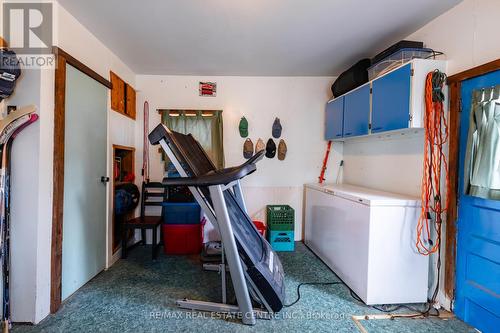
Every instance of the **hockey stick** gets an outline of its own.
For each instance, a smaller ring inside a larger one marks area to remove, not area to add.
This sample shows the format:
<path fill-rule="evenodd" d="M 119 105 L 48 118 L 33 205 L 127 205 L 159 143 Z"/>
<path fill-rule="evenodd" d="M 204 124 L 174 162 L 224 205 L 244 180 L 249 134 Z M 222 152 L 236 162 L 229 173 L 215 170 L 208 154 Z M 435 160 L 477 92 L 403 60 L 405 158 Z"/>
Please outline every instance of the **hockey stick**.
<path fill-rule="evenodd" d="M 37 108 L 33 105 L 28 105 L 30 106 L 23 107 L 15 110 L 6 115 L 3 119 L 0 120 L 0 134 L 3 135 L 6 127 L 13 123 L 15 120 L 26 115 L 30 114 L 35 113 L 36 109 Z"/>
<path fill-rule="evenodd" d="M 10 160 L 12 144 L 15 137 L 26 127 L 38 119 L 38 115 L 34 113 L 37 110 L 33 107 L 26 107 L 12 112 L 0 122 L 2 130 L 0 133 L 0 153 L 2 157 L 0 167 L 0 259 L 2 270 L 2 329 L 4 333 L 8 333 L 11 327 L 10 298 L 10 292 L 9 288 L 10 284 L 10 166 L 11 160 Z"/>

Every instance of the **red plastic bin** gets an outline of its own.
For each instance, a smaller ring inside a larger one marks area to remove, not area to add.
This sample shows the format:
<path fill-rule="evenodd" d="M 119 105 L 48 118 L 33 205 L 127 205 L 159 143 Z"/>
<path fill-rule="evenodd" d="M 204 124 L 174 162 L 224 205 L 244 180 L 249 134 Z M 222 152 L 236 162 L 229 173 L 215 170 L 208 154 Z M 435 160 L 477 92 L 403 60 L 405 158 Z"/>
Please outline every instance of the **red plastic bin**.
<path fill-rule="evenodd" d="M 253 221 L 254 224 L 261 235 L 265 238 L 266 236 L 267 227 L 266 226 L 262 221 Z"/>
<path fill-rule="evenodd" d="M 175 254 L 179 255 L 194 254 L 198 254 L 201 252 L 203 243 L 203 224 L 163 224 L 162 226 L 164 249 L 165 254 Z"/>

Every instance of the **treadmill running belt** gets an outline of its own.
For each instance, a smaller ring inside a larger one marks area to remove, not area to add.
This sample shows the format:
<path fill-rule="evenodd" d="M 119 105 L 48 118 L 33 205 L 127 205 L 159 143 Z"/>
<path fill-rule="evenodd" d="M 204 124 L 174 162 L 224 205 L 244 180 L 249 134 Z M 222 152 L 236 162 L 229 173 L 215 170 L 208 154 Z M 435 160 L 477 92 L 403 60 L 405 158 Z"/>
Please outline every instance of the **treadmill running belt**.
<path fill-rule="evenodd" d="M 227 191 L 224 194 L 226 204 L 239 251 L 241 257 L 247 267 L 247 272 L 249 277 L 259 290 L 268 304 L 274 312 L 280 311 L 283 305 L 285 294 L 283 269 L 279 259 L 272 249 L 270 245 L 258 231 L 246 212 L 240 206 L 231 192 Z"/>

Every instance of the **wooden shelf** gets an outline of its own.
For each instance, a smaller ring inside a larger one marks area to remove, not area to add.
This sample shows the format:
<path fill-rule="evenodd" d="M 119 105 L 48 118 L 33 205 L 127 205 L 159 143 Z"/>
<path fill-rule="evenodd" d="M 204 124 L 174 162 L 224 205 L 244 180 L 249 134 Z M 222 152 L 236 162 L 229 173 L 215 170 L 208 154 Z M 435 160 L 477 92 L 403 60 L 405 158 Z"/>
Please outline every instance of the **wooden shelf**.
<path fill-rule="evenodd" d="M 134 183 L 134 180 L 124 181 L 123 178 L 127 175 L 134 175 L 135 179 L 135 148 L 133 147 L 118 145 L 113 145 L 113 180 L 112 185 L 114 189 L 118 185 Z M 119 223 L 121 223 L 121 220 L 117 219 L 113 210 L 112 234 L 113 254 L 120 248 L 121 242 L 121 235 Z M 133 218 L 134 213 L 130 213 L 122 218 L 125 219 Z M 119 159 L 119 169 L 117 173 L 115 162 Z M 113 208 L 114 206 L 114 193 L 113 195 Z"/>
<path fill-rule="evenodd" d="M 134 168 L 135 170 L 135 148 L 131 147 L 117 145 L 113 145 L 113 179 L 114 183 L 129 182 L 134 180 L 125 180 L 124 178 L 131 175 L 135 175 Z"/>

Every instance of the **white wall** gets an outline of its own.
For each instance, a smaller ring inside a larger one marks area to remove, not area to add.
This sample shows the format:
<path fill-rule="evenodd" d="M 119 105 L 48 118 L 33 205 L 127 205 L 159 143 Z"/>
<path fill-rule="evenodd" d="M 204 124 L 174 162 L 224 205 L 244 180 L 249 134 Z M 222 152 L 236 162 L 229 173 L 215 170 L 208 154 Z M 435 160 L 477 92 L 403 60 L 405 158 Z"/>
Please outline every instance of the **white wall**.
<path fill-rule="evenodd" d="M 16 91 L 5 103 L 9 105 L 16 105 L 20 107 L 32 104 L 36 105 L 40 119 L 22 131 L 16 138 L 12 147 L 11 219 L 11 303 L 13 320 L 20 321 L 35 322 L 37 311 L 48 312 L 44 308 L 43 302 L 36 302 L 37 298 L 42 298 L 49 293 L 50 282 L 47 278 L 51 266 L 38 266 L 38 260 L 47 253 L 47 241 L 50 237 L 51 230 L 43 227 L 41 222 L 47 218 L 47 212 L 51 212 L 50 192 L 46 191 L 48 183 L 52 187 L 52 168 L 48 174 L 47 166 L 43 163 L 48 159 L 52 160 L 52 155 L 43 155 L 52 147 L 43 136 L 49 126 L 54 126 L 50 116 L 42 116 L 42 112 L 46 112 L 46 108 L 42 107 L 47 101 L 47 93 L 46 88 L 47 78 L 52 78 L 53 86 L 53 71 L 41 70 L 30 70 L 24 72 L 17 82 Z M 0 1 L 0 18 L 2 14 L 2 1 Z"/>
<path fill-rule="evenodd" d="M 65 51 L 85 64 L 102 76 L 109 79 L 109 74 L 110 70 L 117 74 L 126 82 L 135 87 L 135 73 L 70 14 L 64 8 L 59 5 L 57 45 Z M 112 176 L 112 144 L 135 147 L 135 129 L 136 123 L 131 119 L 111 110 L 109 96 L 108 103 L 108 175 Z M 107 263 L 109 267 L 117 257 L 112 258 L 112 232 L 111 234 L 113 192 L 110 185 L 108 185 L 108 253 Z M 135 159 L 139 158 L 138 154 Z"/>
<path fill-rule="evenodd" d="M 38 172 L 40 148 L 37 143 L 40 130 L 40 122 L 36 122 L 25 129 L 19 134 L 13 144 L 11 172 L 12 176 L 11 197 L 11 260 L 12 266 L 11 273 L 12 285 L 11 289 L 12 301 L 12 312 L 15 318 L 27 318 L 34 319 L 35 303 L 32 299 L 36 291 L 36 273 L 34 269 L 37 260 L 36 251 L 37 244 L 38 212 L 39 205 L 37 193 L 39 188 L 38 179 Z M 19 80 L 15 94 L 7 101 L 9 105 L 15 105 L 24 106 L 28 104 L 40 104 L 40 71 L 30 71 L 23 74 L 23 78 Z M 16 283 L 23 280 L 23 283 Z"/>
<path fill-rule="evenodd" d="M 427 46 L 445 53 L 445 57 L 448 61 L 447 75 L 452 75 L 500 58 L 500 46 L 498 34 L 498 13 L 500 13 L 500 0 L 466 0 L 432 21 L 408 37 L 409 39 L 422 40 Z M 450 307 L 450 301 L 445 297 L 442 288 L 440 298 L 446 307 Z M 441 287 L 444 286 L 444 270 L 441 270 Z M 446 244 L 442 243 L 445 248 Z"/>
<path fill-rule="evenodd" d="M 249 136 L 255 144 L 260 136 L 265 142 L 271 137 L 271 129 L 275 117 L 280 117 L 283 128 L 282 137 L 287 142 L 288 150 L 286 159 L 282 161 L 264 158 L 258 165 L 257 171 L 242 181 L 250 215 L 257 219 L 265 219 L 263 212 L 266 204 L 289 204 L 296 210 L 296 239 L 302 239 L 302 192 L 304 183 L 316 182 L 319 175 L 327 143 L 323 140 L 324 107 L 331 94 L 329 90 L 333 79 L 329 77 L 206 77 L 184 76 L 161 76 L 139 75 L 136 79 L 139 92 L 137 110 L 142 115 L 143 100 L 148 100 L 150 107 L 150 128 L 153 129 L 160 121 L 160 116 L 155 110 L 159 108 L 174 109 L 223 109 L 224 137 L 224 145 L 226 166 L 238 165 L 244 162 L 242 151 L 245 139 L 240 137 L 238 129 L 240 118 L 245 115 L 249 123 Z M 150 148 L 151 180 L 161 180 L 163 176 L 163 167 L 157 147 Z M 199 97 L 198 86 L 199 81 L 217 81 L 217 97 Z M 336 168 L 340 159 L 341 145 L 334 145 L 327 175 L 328 181 L 336 178 Z M 137 121 L 137 145 L 138 151 L 142 151 L 142 123 Z M 140 168 L 140 158 L 136 168 Z"/>
<path fill-rule="evenodd" d="M 498 34 L 498 19 L 500 11 L 500 1 L 496 0 L 465 0 L 447 12 L 438 17 L 414 33 L 407 37 L 409 39 L 424 41 L 427 46 L 439 51 L 444 52 L 448 63 L 448 74 L 451 75 L 462 71 L 500 58 L 500 46 Z"/>
<path fill-rule="evenodd" d="M 381 138 L 373 137 L 347 141 L 344 144 L 344 182 L 350 184 L 392 192 L 406 194 L 418 197 L 420 196 L 424 140 L 423 136 L 423 132 L 405 136 L 396 135 L 386 138 Z"/>
<path fill-rule="evenodd" d="M 180 77 L 176 76 L 138 76 L 136 82 L 134 73 L 63 8 L 57 5 L 56 27 L 59 46 L 105 77 L 109 77 L 110 69 L 139 88 L 138 103 L 138 119 L 142 116 L 142 104 L 145 99 L 150 100 L 151 128 L 159 121 L 159 115 L 153 111 L 158 107 L 169 108 L 223 109 L 227 166 L 243 162 L 241 153 L 243 141 L 238 134 L 237 126 L 240 116 L 245 115 L 250 123 L 250 135 L 255 144 L 257 137 L 268 138 L 274 116 L 280 116 L 284 127 L 283 134 L 289 149 L 287 161 L 265 160 L 259 163 L 259 171 L 244 181 L 250 213 L 262 218 L 261 211 L 267 203 L 290 203 L 297 211 L 298 220 L 302 219 L 302 183 L 317 181 L 324 153 L 323 126 L 324 103 L 329 97 L 328 89 L 333 78 Z M 50 287 L 50 242 L 52 215 L 53 85 L 53 71 L 25 72 L 18 84 L 18 90 L 9 104 L 37 104 L 41 120 L 25 130 L 16 140 L 13 151 L 13 183 L 12 194 L 13 254 L 12 306 L 15 321 L 38 322 L 49 313 Z M 448 60 L 448 75 L 500 57 L 496 24 L 500 10 L 500 2 L 496 0 L 466 0 L 407 38 L 423 40 L 430 47 L 445 52 Z M 379 189 L 418 195 L 420 189 L 419 136 L 413 139 L 376 141 L 370 143 L 352 142 L 344 146 L 345 172 L 346 182 L 362 184 Z M 108 169 L 111 175 L 111 144 L 136 146 L 137 175 L 141 167 L 142 121 L 134 122 L 110 110 L 109 114 Z M 214 98 L 199 98 L 197 85 L 199 80 L 214 80 L 218 82 L 218 96 Z M 334 145 L 333 155 L 330 160 L 327 181 L 333 181 L 342 152 L 342 145 Z M 158 152 L 151 148 L 152 178 L 158 180 L 162 177 Z M 108 252 L 108 264 L 113 259 Z M 299 226 L 296 235 L 301 238 Z M 108 199 L 113 199 L 110 189 Z"/>
<path fill-rule="evenodd" d="M 445 53 L 445 58 L 447 62 L 447 74 L 451 75 L 496 59 L 500 58 L 500 46 L 498 35 L 498 13 L 500 13 L 500 0 L 466 0 L 432 21 L 405 39 L 423 41 L 426 46 Z M 423 136 L 415 136 L 411 139 L 402 139 L 378 140 L 359 142 L 349 142 L 344 144 L 345 173 L 344 178 L 345 182 L 357 184 L 388 191 L 413 195 L 420 195 L 420 184 L 422 172 Z M 449 309 L 450 302 L 441 293 L 440 300 Z"/>
<path fill-rule="evenodd" d="M 12 226 L 12 258 L 12 293 L 11 297 L 13 320 L 19 322 L 38 322 L 47 316 L 50 310 L 50 286 L 52 211 L 52 194 L 54 91 L 54 70 L 26 70 L 18 81 L 16 91 L 9 103 L 19 105 L 36 104 L 40 117 L 36 124 L 29 126 L 16 140 L 13 150 Z M 55 44 L 94 70 L 105 78 L 109 78 L 109 70 L 113 71 L 130 84 L 135 85 L 135 74 L 115 55 L 63 8 L 55 2 L 54 30 L 56 35 Z M 110 110 L 108 100 L 108 174 L 112 176 L 112 144 L 135 146 L 135 122 Z M 111 252 L 111 209 L 110 205 L 106 222 L 108 227 L 108 247 L 107 262 L 109 267 L 114 259 Z M 108 201 L 112 202 L 112 190 L 108 185 Z"/>
<path fill-rule="evenodd" d="M 475 66 L 500 58 L 500 46 L 498 35 L 498 14 L 500 10 L 500 0 L 466 0 L 461 3 L 406 38 L 410 40 L 420 40 L 433 49 L 444 52 L 447 63 L 447 74 L 451 75 Z M 414 137 L 414 139 L 371 141 L 363 143 L 345 143 L 344 148 L 344 158 L 346 165 L 344 177 L 345 182 L 352 183 L 389 191 L 413 195 L 420 195 L 421 160 L 423 137 Z"/>

